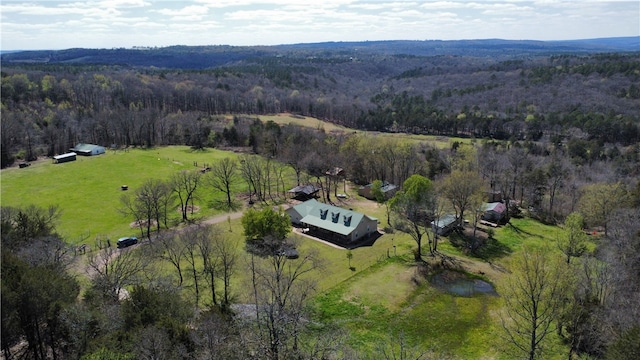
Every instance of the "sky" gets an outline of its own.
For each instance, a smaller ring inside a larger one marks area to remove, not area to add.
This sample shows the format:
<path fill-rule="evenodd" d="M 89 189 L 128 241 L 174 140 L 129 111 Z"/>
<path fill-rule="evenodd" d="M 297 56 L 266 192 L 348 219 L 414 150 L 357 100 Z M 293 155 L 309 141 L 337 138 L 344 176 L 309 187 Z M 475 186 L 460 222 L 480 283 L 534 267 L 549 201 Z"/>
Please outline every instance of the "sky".
<path fill-rule="evenodd" d="M 269 45 L 334 41 L 417 40 L 505 39 L 514 40 L 567 40 L 640 35 L 640 0 L 605 1 L 601 0 L 487 0 L 465 1 L 452 0 L 434 1 L 358 0 L 202 0 L 180 1 L 124 0 L 87 1 L 42 1 L 0 0 L 0 50 L 64 49 L 80 47 L 87 48 L 128 48 L 136 46 L 161 47 L 175 45 Z"/>

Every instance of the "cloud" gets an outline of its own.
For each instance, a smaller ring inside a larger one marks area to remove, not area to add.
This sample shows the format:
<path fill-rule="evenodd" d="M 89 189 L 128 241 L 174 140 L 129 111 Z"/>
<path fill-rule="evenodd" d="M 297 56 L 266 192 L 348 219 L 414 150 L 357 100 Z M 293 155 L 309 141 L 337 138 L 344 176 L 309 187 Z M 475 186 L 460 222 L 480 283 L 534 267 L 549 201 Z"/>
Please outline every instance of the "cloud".
<path fill-rule="evenodd" d="M 208 13 L 209 9 L 207 6 L 197 5 L 191 5 L 177 10 L 173 9 L 169 9 L 165 8 L 156 10 L 154 11 L 163 15 L 171 16 L 171 20 L 178 21 L 199 21 L 203 19 Z"/>
<path fill-rule="evenodd" d="M 136 45 L 200 44 L 215 43 L 236 45 L 283 44 L 295 42 L 420 39 L 511 38 L 542 40 L 639 35 L 640 2 L 636 0 L 607 1 L 603 0 L 470 0 L 327 0 L 319 1 L 297 0 L 199 0 L 187 1 L 117 0 L 68 1 L 32 0 L 27 1 L 7 0 L 0 3 L 2 45 L 4 49 L 24 48 L 25 44 L 32 48 L 92 47 L 96 44 L 120 47 L 134 41 Z"/>

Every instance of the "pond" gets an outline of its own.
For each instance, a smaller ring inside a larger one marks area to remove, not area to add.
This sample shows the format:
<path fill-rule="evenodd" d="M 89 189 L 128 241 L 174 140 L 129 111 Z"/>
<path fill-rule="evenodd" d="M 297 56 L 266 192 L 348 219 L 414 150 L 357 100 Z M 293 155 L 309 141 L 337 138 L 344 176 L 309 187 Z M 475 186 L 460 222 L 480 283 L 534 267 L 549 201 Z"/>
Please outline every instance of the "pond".
<path fill-rule="evenodd" d="M 437 287 L 455 295 L 469 297 L 478 294 L 485 294 L 497 296 L 498 295 L 492 284 L 480 279 L 474 279 L 466 277 L 464 274 L 452 271 L 444 271 L 437 274 L 432 277 L 431 282 Z"/>

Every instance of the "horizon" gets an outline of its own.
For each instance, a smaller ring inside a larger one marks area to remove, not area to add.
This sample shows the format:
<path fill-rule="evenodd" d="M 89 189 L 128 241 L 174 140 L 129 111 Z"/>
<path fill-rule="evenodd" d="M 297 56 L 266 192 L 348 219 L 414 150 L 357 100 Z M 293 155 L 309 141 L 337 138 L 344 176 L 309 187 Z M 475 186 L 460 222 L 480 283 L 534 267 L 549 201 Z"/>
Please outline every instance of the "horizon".
<path fill-rule="evenodd" d="M 158 49 L 174 47 L 214 47 L 218 46 L 223 47 L 271 47 L 286 46 L 307 45 L 329 43 L 350 43 L 401 42 L 405 41 L 426 42 L 453 42 L 476 41 L 486 41 L 541 42 L 549 43 L 558 42 L 577 42 L 604 41 L 616 39 L 639 39 L 638 50 L 640 50 L 640 35 L 635 36 L 625 36 L 597 38 L 588 38 L 557 40 L 516 39 L 493 38 L 461 39 L 452 40 L 432 39 L 400 39 L 378 40 L 342 41 L 333 41 L 291 43 L 276 44 L 270 45 L 242 45 L 220 44 L 197 44 L 191 45 L 181 44 L 177 44 L 158 46 L 154 46 L 136 45 L 128 47 L 117 47 L 103 48 L 81 47 L 54 49 L 53 48 L 33 49 L 4 49 L 0 48 L 0 53 L 36 51 L 62 51 L 74 49 L 101 50 L 106 50 L 123 49 L 127 50 L 144 49 Z"/>
<path fill-rule="evenodd" d="M 167 1 L 127 0 L 38 1 L 4 0 L 0 5 L 1 48 L 5 51 L 60 50 L 75 48 L 98 49 L 145 47 L 192 46 L 268 46 L 323 43 L 328 42 L 485 40 L 494 39 L 520 41 L 568 41 L 590 39 L 633 37 L 640 35 L 640 2 L 633 0 L 612 1 L 596 0 L 580 2 L 565 0 L 477 0 L 409 1 L 389 0 L 327 0 L 320 4 L 306 4 L 301 0 L 219 0 Z"/>

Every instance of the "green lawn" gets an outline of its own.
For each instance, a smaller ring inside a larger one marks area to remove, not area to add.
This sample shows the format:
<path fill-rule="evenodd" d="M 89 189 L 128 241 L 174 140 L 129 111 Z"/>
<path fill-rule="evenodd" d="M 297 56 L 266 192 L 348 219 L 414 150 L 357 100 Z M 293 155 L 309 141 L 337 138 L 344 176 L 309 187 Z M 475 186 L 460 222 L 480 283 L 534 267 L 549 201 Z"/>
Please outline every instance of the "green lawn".
<path fill-rule="evenodd" d="M 381 344 L 396 343 L 401 336 L 410 346 L 425 350 L 430 350 L 441 355 L 453 355 L 457 358 L 471 358 L 492 357 L 496 356 L 495 323 L 492 317 L 492 312 L 499 307 L 499 297 L 484 295 L 469 297 L 454 296 L 431 286 L 424 278 L 418 283 L 414 282 L 415 268 L 407 255 L 390 259 L 375 265 L 316 298 L 314 308 L 316 316 L 323 321 L 337 323 L 346 330 L 348 344 L 357 350 L 365 353 L 376 352 Z"/>
<path fill-rule="evenodd" d="M 180 146 L 151 149 L 131 149 L 127 151 L 107 151 L 107 154 L 91 157 L 77 157 L 77 161 L 59 164 L 44 160 L 33 163 L 30 167 L 22 169 L 16 168 L 4 169 L 1 173 L 1 196 L 2 206 L 23 206 L 32 204 L 44 207 L 57 204 L 63 212 L 57 228 L 59 233 L 71 243 L 78 243 L 83 239 L 91 241 L 97 236 L 116 238 L 121 236 L 137 234 L 138 230 L 130 228 L 129 224 L 133 219 L 124 217 L 118 210 L 121 206 L 120 199 L 125 192 L 121 190 L 121 185 L 128 185 L 130 192 L 149 178 L 168 180 L 174 173 L 183 170 L 191 170 L 225 157 L 237 157 L 235 153 L 210 149 L 199 151 L 193 151 L 188 147 Z M 208 205 L 214 197 L 203 190 L 196 204 L 202 208 L 197 217 L 207 217 L 217 212 Z"/>

